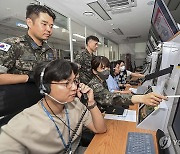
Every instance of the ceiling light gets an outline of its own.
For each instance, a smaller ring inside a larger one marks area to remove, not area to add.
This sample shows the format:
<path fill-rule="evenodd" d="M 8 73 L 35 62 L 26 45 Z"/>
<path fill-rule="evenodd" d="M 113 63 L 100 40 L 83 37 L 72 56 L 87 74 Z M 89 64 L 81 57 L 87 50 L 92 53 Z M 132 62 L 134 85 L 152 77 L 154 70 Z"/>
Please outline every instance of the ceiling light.
<path fill-rule="evenodd" d="M 61 28 L 59 26 L 53 25 L 53 28 L 56 29 Z"/>
<path fill-rule="evenodd" d="M 76 39 L 72 39 L 73 42 L 76 42 Z"/>
<path fill-rule="evenodd" d="M 85 11 L 83 14 L 83 15 L 88 16 L 95 16 L 95 14 L 93 12 L 89 11 Z"/>
<path fill-rule="evenodd" d="M 111 27 L 112 26 L 115 24 L 111 23 Z"/>
<path fill-rule="evenodd" d="M 28 26 L 27 25 L 22 23 L 16 22 L 16 26 L 24 28 L 26 28 L 27 30 Z"/>
<path fill-rule="evenodd" d="M 88 3 L 87 5 L 97 13 L 104 21 L 109 20 L 111 20 L 111 18 L 101 5 L 100 5 L 98 1 L 96 1 L 94 2 Z"/>
<path fill-rule="evenodd" d="M 122 31 L 118 28 L 116 29 L 112 29 L 119 35 L 124 35 Z"/>
<path fill-rule="evenodd" d="M 80 38 L 85 39 L 85 37 L 81 35 L 77 34 L 74 34 L 72 35 Z"/>
<path fill-rule="evenodd" d="M 66 33 L 64 32 L 68 33 L 70 31 L 66 30 L 68 29 L 62 28 L 62 33 Z"/>

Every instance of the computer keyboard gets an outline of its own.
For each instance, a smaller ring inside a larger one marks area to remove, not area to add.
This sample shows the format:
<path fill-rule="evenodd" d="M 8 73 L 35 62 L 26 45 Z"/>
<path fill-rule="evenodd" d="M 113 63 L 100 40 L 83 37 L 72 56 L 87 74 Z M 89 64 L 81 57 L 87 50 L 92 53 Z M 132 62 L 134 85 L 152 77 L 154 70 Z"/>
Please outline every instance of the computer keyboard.
<path fill-rule="evenodd" d="M 126 154 L 155 154 L 155 148 L 154 146 L 152 134 L 145 133 L 133 132 L 129 132 L 128 135 L 126 150 Z"/>

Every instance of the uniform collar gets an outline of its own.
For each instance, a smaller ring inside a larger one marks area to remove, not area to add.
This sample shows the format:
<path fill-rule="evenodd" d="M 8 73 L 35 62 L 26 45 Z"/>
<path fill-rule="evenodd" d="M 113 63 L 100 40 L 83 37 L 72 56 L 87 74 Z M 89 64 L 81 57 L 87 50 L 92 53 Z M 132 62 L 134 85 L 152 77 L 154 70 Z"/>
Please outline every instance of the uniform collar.
<path fill-rule="evenodd" d="M 46 42 L 47 41 L 43 41 L 42 44 L 42 46 L 38 46 L 31 37 L 27 34 L 26 33 L 25 38 L 29 43 L 32 48 L 32 49 L 37 50 L 41 50 L 43 46 L 44 49 L 45 47 L 45 50 L 51 49 L 50 48 Z"/>
<path fill-rule="evenodd" d="M 85 51 L 88 55 L 94 56 L 92 55 L 95 55 L 93 53 L 91 54 L 87 49 L 87 47 Z"/>

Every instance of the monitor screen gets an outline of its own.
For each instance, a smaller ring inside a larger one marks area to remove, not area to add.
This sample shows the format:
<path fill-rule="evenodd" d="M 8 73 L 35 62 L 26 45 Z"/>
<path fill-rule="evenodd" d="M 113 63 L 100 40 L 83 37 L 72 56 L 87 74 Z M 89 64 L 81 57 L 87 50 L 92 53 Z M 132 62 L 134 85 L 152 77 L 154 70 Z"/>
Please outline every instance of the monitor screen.
<path fill-rule="evenodd" d="M 163 42 L 167 41 L 171 38 L 179 31 L 178 27 L 168 9 L 166 5 L 163 0 L 156 0 L 154 7 L 153 13 L 151 21 L 152 24 L 155 29 L 160 37 L 161 41 L 163 41 Z"/>

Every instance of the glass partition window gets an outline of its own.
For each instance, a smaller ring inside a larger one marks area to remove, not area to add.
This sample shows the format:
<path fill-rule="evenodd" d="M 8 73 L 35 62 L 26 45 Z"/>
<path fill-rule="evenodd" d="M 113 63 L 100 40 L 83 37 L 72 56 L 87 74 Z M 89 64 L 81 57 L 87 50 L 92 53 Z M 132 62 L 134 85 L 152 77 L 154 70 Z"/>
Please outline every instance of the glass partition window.
<path fill-rule="evenodd" d="M 109 60 L 112 61 L 118 60 L 119 56 L 117 55 L 119 54 L 118 49 L 118 45 L 111 41 L 108 41 L 109 55 Z"/>
<path fill-rule="evenodd" d="M 27 5 L 31 4 L 30 3 L 38 4 L 40 3 L 35 0 L 18 0 L 18 3 L 11 0 L 5 0 L 7 1 L 2 1 L 0 2 L 4 4 L 2 5 L 0 5 L 0 41 L 1 41 L 6 38 L 10 37 L 14 37 L 23 35 L 25 34 L 27 30 L 27 26 L 25 22 L 26 10 Z M 22 5 L 21 6 L 20 8 L 18 4 Z"/>
<path fill-rule="evenodd" d="M 73 21 L 71 22 L 72 24 L 71 23 L 72 29 L 72 35 L 73 49 L 74 59 L 76 55 L 80 52 L 85 49 L 85 38 L 86 40 L 85 35 L 85 27 Z"/>
<path fill-rule="evenodd" d="M 55 52 L 54 53 L 57 58 L 61 58 L 70 60 L 70 48 L 69 37 L 68 22 L 68 18 L 63 15 L 52 9 L 53 12 L 55 13 L 56 17 L 53 28 L 53 32 L 51 37 L 49 38 L 48 42 L 51 47 L 52 47 Z"/>
<path fill-rule="evenodd" d="M 104 40 L 103 42 L 104 39 L 101 35 L 97 34 L 95 35 L 97 36 L 99 40 L 97 52 L 97 55 L 104 56 L 104 49 L 103 51 L 104 47 L 103 48 Z"/>

